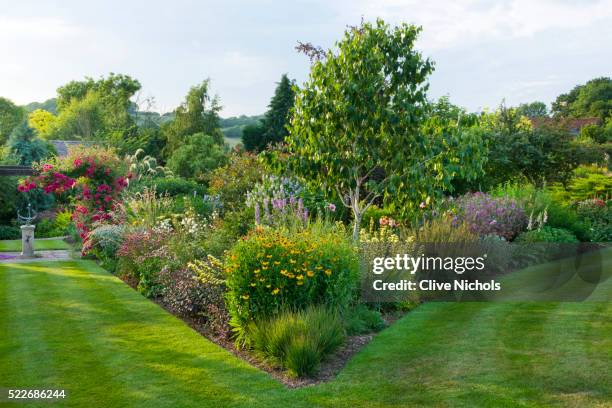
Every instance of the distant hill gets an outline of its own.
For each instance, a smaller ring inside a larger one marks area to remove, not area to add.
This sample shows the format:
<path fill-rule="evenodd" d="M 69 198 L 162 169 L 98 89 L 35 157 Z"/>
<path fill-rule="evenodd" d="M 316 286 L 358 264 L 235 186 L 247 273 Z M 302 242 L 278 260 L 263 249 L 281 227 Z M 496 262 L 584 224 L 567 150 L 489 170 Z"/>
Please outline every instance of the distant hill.
<path fill-rule="evenodd" d="M 56 98 L 52 98 L 42 102 L 32 102 L 24 106 L 27 112 L 31 112 L 37 109 L 42 109 L 50 112 L 54 114 L 54 115 L 57 114 L 57 107 Z"/>
<path fill-rule="evenodd" d="M 262 119 L 263 119 L 264 115 L 257 115 L 251 116 L 242 115 L 226 118 L 220 118 L 220 126 L 222 131 L 224 135 L 227 139 L 234 139 L 227 141 L 231 144 L 236 144 L 242 136 L 242 130 L 245 126 L 249 125 L 256 124 Z"/>

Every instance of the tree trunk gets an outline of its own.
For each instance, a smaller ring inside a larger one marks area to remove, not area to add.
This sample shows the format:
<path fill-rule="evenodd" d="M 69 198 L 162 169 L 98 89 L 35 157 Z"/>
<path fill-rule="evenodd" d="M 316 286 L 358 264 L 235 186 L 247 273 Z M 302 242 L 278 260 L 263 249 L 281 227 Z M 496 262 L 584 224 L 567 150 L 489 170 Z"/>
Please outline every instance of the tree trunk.
<path fill-rule="evenodd" d="M 358 243 L 359 237 L 360 227 L 363 214 L 357 208 L 353 208 L 354 217 L 353 234 L 353 240 Z"/>

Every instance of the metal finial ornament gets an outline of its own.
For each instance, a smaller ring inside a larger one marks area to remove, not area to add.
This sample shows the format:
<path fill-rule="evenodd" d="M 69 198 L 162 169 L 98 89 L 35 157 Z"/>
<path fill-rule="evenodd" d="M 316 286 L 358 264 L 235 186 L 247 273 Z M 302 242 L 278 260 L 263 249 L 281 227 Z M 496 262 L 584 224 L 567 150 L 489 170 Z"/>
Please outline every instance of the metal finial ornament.
<path fill-rule="evenodd" d="M 20 215 L 19 211 L 17 212 L 18 220 L 19 223 L 22 224 L 29 226 L 33 220 L 37 217 L 37 212 L 32 210 L 31 203 L 27 203 L 29 204 L 27 206 L 28 212 L 27 216 L 24 216 Z"/>

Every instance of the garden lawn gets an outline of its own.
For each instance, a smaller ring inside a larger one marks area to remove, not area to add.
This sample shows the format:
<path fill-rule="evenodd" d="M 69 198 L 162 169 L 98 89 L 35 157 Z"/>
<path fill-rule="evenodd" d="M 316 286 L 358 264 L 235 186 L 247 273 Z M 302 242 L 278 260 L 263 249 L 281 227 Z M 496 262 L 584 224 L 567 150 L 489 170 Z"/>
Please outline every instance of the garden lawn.
<path fill-rule="evenodd" d="M 324 384 L 291 390 L 209 341 L 90 261 L 63 261 L 42 263 L 0 264 L 0 387 L 23 388 L 59 388 L 67 390 L 68 398 L 59 405 L 63 407 L 324 407 L 405 407 L 414 406 L 485 407 L 612 406 L 612 302 L 555 303 L 429 303 L 421 306 L 381 333 L 363 350 L 352 359 L 336 379 Z M 611 291 L 610 281 L 597 290 Z M 31 407 L 37 404 L 14 404 Z"/>
<path fill-rule="evenodd" d="M 36 239 L 34 244 L 35 246 L 35 250 L 66 250 L 70 249 L 70 245 L 65 242 L 60 238 L 55 239 Z M 0 252 L 20 252 L 22 249 L 22 240 L 0 240 Z"/>

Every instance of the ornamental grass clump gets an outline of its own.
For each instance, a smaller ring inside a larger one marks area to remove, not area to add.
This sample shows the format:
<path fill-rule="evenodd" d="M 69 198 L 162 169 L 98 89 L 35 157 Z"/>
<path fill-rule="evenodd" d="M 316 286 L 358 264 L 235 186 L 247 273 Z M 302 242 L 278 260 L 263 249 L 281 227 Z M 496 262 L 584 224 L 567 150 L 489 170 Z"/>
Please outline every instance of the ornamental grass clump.
<path fill-rule="evenodd" d="M 467 224 L 471 232 L 483 236 L 492 234 L 511 240 L 517 236 L 520 232 L 524 231 L 527 225 L 527 216 L 522 206 L 515 199 L 503 197 L 495 198 L 485 193 L 477 192 L 464 195 L 458 199 L 456 203 L 458 211 L 458 220 Z"/>
<path fill-rule="evenodd" d="M 245 345 L 249 343 L 246 328 L 250 323 L 271 317 L 286 309 L 300 310 L 312 305 L 324 304 L 340 311 L 345 310 L 355 295 L 359 272 L 359 262 L 357 252 L 348 239 L 343 230 L 331 228 L 319 228 L 315 226 L 304 230 L 291 232 L 260 227 L 235 245 L 229 252 L 226 261 L 227 306 L 231 317 L 231 324 L 238 344 Z"/>
<path fill-rule="evenodd" d="M 339 348 L 345 340 L 345 332 L 342 321 L 338 313 L 322 306 L 318 306 L 296 311 L 285 311 L 274 317 L 253 323 L 248 327 L 254 351 L 265 360 L 274 365 L 287 370 L 290 375 L 301 377 L 314 375 L 318 370 L 321 361 Z"/>

